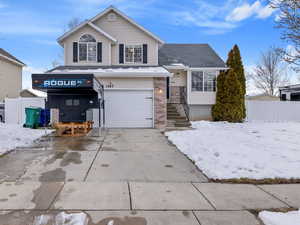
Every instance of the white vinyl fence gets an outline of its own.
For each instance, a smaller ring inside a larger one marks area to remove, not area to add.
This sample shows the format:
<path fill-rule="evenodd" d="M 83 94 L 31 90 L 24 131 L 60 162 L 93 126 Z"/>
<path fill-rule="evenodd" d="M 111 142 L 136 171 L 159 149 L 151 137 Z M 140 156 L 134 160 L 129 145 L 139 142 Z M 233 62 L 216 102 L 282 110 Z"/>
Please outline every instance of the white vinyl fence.
<path fill-rule="evenodd" d="M 26 107 L 39 107 L 44 108 L 45 106 L 45 98 L 24 98 L 18 97 L 20 98 L 6 98 L 5 101 L 5 123 L 12 124 L 19 124 L 23 125 L 24 124 L 26 119 L 25 110 Z"/>
<path fill-rule="evenodd" d="M 300 122 L 300 102 L 290 101 L 246 101 L 247 118 L 247 121 L 255 121 L 276 122 Z"/>

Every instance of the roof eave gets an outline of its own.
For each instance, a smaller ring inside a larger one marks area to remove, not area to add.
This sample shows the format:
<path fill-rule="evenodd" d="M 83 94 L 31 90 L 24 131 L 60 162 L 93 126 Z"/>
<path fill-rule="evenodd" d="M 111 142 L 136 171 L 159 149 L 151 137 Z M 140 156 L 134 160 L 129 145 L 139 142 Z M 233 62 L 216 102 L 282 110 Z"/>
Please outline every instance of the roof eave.
<path fill-rule="evenodd" d="M 193 70 L 228 70 L 231 68 L 227 67 L 191 67 L 188 69 Z"/>
<path fill-rule="evenodd" d="M 61 46 L 63 45 L 63 41 L 72 34 L 86 25 L 88 25 L 98 32 L 100 33 L 108 39 L 115 43 L 118 41 L 115 38 L 108 34 L 100 28 L 93 24 L 89 20 L 85 20 L 85 21 L 78 25 L 78 26 L 67 32 L 63 35 L 57 39 L 57 41 Z"/>
<path fill-rule="evenodd" d="M 19 62 L 13 59 L 2 54 L 0 54 L 0 58 L 1 57 L 5 59 L 18 65 L 24 67 L 26 66 L 26 64 Z"/>
<path fill-rule="evenodd" d="M 173 77 L 173 73 L 168 73 L 150 72 L 145 73 L 141 72 L 131 73 L 133 72 L 83 72 L 85 71 L 79 73 L 81 74 L 94 74 L 95 77 L 109 78 L 110 77 L 122 78 L 123 77 L 130 78 L 130 77 L 134 78 L 141 77 L 145 78 L 158 77 Z M 47 72 L 44 74 L 54 74 L 52 75 L 59 74 L 78 74 L 79 72 L 78 71 L 74 72 L 65 72 L 61 71 L 63 72 Z"/>

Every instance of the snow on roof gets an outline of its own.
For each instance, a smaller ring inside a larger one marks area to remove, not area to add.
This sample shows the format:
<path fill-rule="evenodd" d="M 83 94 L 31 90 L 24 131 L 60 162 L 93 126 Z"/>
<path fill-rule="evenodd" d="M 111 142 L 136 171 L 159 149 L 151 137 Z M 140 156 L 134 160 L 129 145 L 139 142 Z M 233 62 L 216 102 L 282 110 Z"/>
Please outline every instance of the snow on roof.
<path fill-rule="evenodd" d="M 34 95 L 38 97 L 41 97 L 46 98 L 47 97 L 47 93 L 37 90 L 33 89 L 26 89 L 27 91 Z"/>
<path fill-rule="evenodd" d="M 65 67 L 58 67 L 58 68 L 51 71 L 50 73 L 56 74 L 57 73 L 92 73 L 96 76 L 110 77 L 114 76 L 137 77 L 135 76 L 144 77 L 167 77 L 173 75 L 163 67 L 108 67 L 107 68 L 103 67 L 96 68 L 80 67 L 76 68 L 76 67 L 71 68 Z"/>

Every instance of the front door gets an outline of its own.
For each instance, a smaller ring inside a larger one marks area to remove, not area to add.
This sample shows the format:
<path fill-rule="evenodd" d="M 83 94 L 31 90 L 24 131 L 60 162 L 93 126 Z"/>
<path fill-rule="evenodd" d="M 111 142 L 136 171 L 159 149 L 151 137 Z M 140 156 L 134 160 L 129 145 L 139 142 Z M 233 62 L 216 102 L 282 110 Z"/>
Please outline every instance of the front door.
<path fill-rule="evenodd" d="M 62 122 L 82 122 L 86 121 L 86 111 L 88 108 L 88 103 L 89 99 L 87 96 L 73 95 L 67 95 L 60 98 L 60 105 L 59 112 L 60 118 L 58 119 Z"/>

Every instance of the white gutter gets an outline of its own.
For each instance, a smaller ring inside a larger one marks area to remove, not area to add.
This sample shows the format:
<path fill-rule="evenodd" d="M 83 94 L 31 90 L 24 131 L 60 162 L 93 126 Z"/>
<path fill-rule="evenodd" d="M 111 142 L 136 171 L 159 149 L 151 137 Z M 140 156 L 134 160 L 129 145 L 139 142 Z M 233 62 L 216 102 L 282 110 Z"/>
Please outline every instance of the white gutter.
<path fill-rule="evenodd" d="M 227 67 L 196 67 L 198 68 L 194 67 L 196 68 L 192 67 L 189 67 L 190 70 L 194 71 L 209 70 L 228 70 L 231 68 Z"/>
<path fill-rule="evenodd" d="M 141 73 L 123 72 L 108 72 L 104 73 L 94 73 L 94 76 L 97 77 L 119 77 L 117 78 L 125 77 L 129 78 L 130 77 L 136 77 L 134 78 L 143 77 L 173 77 L 173 73 L 157 73 L 151 72 Z"/>
<path fill-rule="evenodd" d="M 21 66 L 27 66 L 24 64 L 19 62 L 4 55 L 0 54 L 0 57 L 4 58 L 10 61 L 11 62 L 12 62 Z"/>
<path fill-rule="evenodd" d="M 94 74 L 95 77 L 113 77 L 120 78 L 124 77 L 129 78 L 134 77 L 132 78 L 147 77 L 173 77 L 173 73 L 168 73 L 150 72 L 100 72 L 86 71 L 82 71 L 66 72 L 63 71 L 59 72 L 49 72 L 44 74 L 80 74 Z"/>
<path fill-rule="evenodd" d="M 182 64 L 183 65 L 169 65 L 163 66 L 164 68 L 172 70 L 180 69 L 185 70 L 199 71 L 204 70 L 228 70 L 231 68 L 227 67 L 192 67 L 186 66 Z"/>

